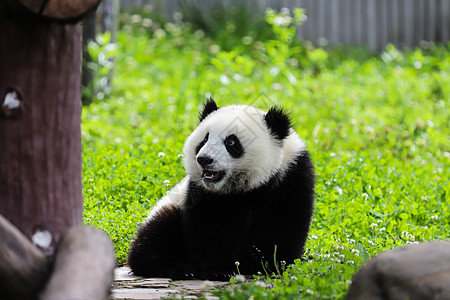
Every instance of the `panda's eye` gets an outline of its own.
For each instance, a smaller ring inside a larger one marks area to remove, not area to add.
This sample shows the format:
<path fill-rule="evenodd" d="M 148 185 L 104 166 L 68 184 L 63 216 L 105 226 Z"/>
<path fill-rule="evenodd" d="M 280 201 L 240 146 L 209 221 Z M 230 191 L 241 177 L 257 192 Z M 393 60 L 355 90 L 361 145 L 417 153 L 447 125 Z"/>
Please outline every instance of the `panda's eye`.
<path fill-rule="evenodd" d="M 233 139 L 229 139 L 225 141 L 225 144 L 228 146 L 234 146 L 235 145 L 235 141 Z"/>
<path fill-rule="evenodd" d="M 203 141 L 203 143 L 206 143 L 207 142 L 209 137 L 209 133 L 208 132 Z"/>
<path fill-rule="evenodd" d="M 231 136 L 227 136 L 224 142 L 225 145 L 231 147 L 235 145 L 237 141 L 237 137 L 234 135 L 229 135 Z"/>
<path fill-rule="evenodd" d="M 228 152 L 233 158 L 237 158 L 242 157 L 243 153 L 244 155 L 244 150 L 242 145 L 240 142 L 239 138 L 235 135 L 234 134 L 229 136 L 224 140 L 224 144 Z"/>

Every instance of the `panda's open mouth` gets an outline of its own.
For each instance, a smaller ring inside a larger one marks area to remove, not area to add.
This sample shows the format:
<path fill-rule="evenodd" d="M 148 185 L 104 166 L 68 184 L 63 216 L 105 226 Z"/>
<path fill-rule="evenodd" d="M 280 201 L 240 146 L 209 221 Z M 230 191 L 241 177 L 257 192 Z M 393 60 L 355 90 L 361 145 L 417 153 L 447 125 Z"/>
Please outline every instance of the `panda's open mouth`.
<path fill-rule="evenodd" d="M 204 170 L 202 175 L 202 179 L 206 182 L 214 183 L 219 181 L 222 180 L 225 174 L 225 172 L 223 171 L 216 171 Z"/>

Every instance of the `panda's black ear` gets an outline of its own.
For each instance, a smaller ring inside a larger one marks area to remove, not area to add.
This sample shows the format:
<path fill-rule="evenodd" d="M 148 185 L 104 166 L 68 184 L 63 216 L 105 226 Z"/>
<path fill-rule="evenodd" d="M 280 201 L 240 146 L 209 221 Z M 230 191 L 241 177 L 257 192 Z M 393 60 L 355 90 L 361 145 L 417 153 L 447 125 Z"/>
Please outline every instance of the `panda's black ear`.
<path fill-rule="evenodd" d="M 290 115 L 285 110 L 276 107 L 272 107 L 266 114 L 264 118 L 265 122 L 271 133 L 277 140 L 282 140 L 288 136 L 291 125 Z"/>
<path fill-rule="evenodd" d="M 204 104 L 202 112 L 199 115 L 199 122 L 202 122 L 209 114 L 218 109 L 218 107 L 214 100 L 211 98 L 209 98 Z"/>

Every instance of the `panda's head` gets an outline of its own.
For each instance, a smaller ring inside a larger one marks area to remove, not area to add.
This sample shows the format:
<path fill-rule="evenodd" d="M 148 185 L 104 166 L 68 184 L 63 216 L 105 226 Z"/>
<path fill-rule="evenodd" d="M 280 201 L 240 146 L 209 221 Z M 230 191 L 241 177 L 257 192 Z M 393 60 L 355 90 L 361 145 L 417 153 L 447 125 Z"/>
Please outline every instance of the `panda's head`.
<path fill-rule="evenodd" d="M 241 105 L 234 105 L 218 108 L 214 100 L 210 99 L 206 102 L 202 111 L 199 116 L 200 124 L 187 139 L 184 148 L 185 165 L 187 174 L 194 182 L 210 191 L 221 193 L 245 192 L 263 185 L 276 175 L 282 177 L 291 162 L 299 152 L 304 149 L 303 143 L 292 129 L 288 114 L 281 109 L 273 107 L 267 113 L 251 106 Z"/>

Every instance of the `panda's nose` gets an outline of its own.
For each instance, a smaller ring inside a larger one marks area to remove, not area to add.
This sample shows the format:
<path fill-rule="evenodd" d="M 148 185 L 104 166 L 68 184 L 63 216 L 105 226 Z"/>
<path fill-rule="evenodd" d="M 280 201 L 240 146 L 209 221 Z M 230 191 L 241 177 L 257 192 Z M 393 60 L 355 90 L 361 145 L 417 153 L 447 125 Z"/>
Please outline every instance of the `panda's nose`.
<path fill-rule="evenodd" d="M 197 157 L 197 162 L 204 168 L 212 163 L 213 163 L 213 159 L 212 159 L 209 157 L 204 156 L 201 156 Z"/>

